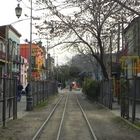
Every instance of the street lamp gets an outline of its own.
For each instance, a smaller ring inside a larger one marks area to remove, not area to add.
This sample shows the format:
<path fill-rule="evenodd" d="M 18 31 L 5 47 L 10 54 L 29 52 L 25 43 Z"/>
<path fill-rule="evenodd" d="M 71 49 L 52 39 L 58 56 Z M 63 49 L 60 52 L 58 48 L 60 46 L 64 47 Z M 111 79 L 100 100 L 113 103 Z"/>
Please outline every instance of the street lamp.
<path fill-rule="evenodd" d="M 21 16 L 22 12 L 22 7 L 21 9 L 20 5 L 19 3 L 15 9 L 16 16 L 19 18 Z"/>
<path fill-rule="evenodd" d="M 22 8 L 21 8 L 19 3 L 18 3 L 16 8 L 15 9 L 16 16 L 19 18 L 21 16 L 22 12 Z M 17 0 L 19 2 L 22 0 Z"/>
<path fill-rule="evenodd" d="M 29 59 L 28 57 L 29 62 L 29 66 L 28 79 L 29 88 L 26 98 L 27 102 L 26 106 L 26 110 L 29 111 L 33 110 L 33 99 L 31 89 L 31 77 L 32 73 L 31 66 L 32 66 L 31 61 L 32 57 L 31 59 L 32 55 L 31 56 L 32 52 L 32 0 L 30 0 L 30 35 L 29 50 Z M 16 16 L 19 18 L 20 17 L 22 12 L 22 8 L 20 8 L 19 3 L 18 5 L 15 9 L 16 13 Z M 17 0 L 19 2 L 22 0 Z"/>

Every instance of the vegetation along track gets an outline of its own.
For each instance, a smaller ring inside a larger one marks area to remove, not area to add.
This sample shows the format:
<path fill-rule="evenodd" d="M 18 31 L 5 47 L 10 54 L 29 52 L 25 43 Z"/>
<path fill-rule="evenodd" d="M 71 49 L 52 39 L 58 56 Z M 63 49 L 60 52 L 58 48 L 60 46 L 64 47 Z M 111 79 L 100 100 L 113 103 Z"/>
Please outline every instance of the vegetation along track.
<path fill-rule="evenodd" d="M 67 140 L 72 139 L 78 140 L 80 138 L 79 135 L 85 135 L 81 133 L 80 132 L 82 126 L 83 132 L 86 133 L 87 130 L 89 134 L 89 136 L 87 133 L 87 137 L 91 137 L 89 139 L 97 140 L 97 138 L 93 130 L 81 105 L 77 97 L 72 93 L 68 93 L 61 97 L 60 98 L 56 104 L 47 118 L 35 134 L 32 139 L 33 140 L 46 140 L 46 139 L 50 140 L 54 140 L 67 139 Z M 80 123 L 84 122 L 83 124 L 79 126 L 77 119 L 79 118 L 81 122 Z M 87 125 L 88 125 L 88 128 L 90 129 L 87 129 Z M 77 131 L 73 131 L 76 130 L 77 128 Z M 86 128 L 86 131 L 84 131 L 85 130 Z M 72 104 L 74 105 L 71 105 Z"/>

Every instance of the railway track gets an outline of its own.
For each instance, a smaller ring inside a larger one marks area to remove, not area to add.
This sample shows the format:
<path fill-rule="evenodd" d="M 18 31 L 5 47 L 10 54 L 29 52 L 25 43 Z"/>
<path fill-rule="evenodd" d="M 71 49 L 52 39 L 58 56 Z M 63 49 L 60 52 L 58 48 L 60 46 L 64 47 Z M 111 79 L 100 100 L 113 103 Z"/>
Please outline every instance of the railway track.
<path fill-rule="evenodd" d="M 98 140 L 92 128 L 85 112 L 81 105 L 79 100 L 78 99 L 76 94 L 76 96 L 71 93 L 68 93 L 61 97 L 60 97 L 58 101 L 52 110 L 49 115 L 44 122 L 37 131 L 34 135 L 32 139 L 33 140 L 54 140 L 67 139 L 63 137 L 66 136 L 64 137 L 68 136 L 63 132 L 66 130 L 65 125 L 66 127 L 67 117 L 69 116 L 67 116 L 71 111 L 73 108 L 69 110 L 68 107 L 71 102 L 73 102 L 74 105 L 78 107 L 74 107 L 81 115 L 82 116 L 83 116 L 85 123 L 88 126 L 84 126 L 89 131 L 90 135 L 90 139 L 94 140 Z M 69 134 L 72 132 L 70 131 L 67 133 Z M 71 100 L 69 99 L 70 97 L 71 95 Z M 72 130 L 72 129 L 73 128 L 69 129 Z"/>
<path fill-rule="evenodd" d="M 93 130 L 89 121 L 86 114 L 79 101 L 76 95 L 77 102 L 80 108 L 83 115 L 85 119 L 89 129 L 92 137 L 93 139 L 94 140 L 98 140 L 96 136 L 94 131 Z"/>

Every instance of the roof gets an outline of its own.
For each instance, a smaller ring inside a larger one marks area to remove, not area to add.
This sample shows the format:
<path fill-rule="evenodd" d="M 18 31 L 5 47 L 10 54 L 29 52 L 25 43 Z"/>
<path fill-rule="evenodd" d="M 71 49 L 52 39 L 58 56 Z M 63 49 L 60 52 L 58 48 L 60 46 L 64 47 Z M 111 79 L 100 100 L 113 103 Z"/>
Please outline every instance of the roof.
<path fill-rule="evenodd" d="M 21 35 L 13 26 L 9 24 L 10 25 L 6 25 L 0 26 L 0 28 L 7 28 L 7 27 L 11 29 L 18 37 L 21 37 Z"/>

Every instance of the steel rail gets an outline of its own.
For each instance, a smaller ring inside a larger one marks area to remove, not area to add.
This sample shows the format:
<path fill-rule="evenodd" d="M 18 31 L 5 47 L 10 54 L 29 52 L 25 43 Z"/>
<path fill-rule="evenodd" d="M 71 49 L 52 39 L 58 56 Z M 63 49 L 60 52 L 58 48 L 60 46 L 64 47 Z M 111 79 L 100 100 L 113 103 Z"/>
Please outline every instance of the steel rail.
<path fill-rule="evenodd" d="M 68 94 L 66 99 L 64 108 L 61 120 L 58 131 L 56 140 L 59 140 L 60 136 L 63 123 L 65 115 L 67 104 L 69 95 L 68 97 Z"/>
<path fill-rule="evenodd" d="M 51 112 L 47 118 L 41 126 L 37 131 L 33 137 L 32 140 L 36 140 L 40 134 L 44 127 L 48 122 L 53 114 L 58 105 L 64 96 L 63 96 L 61 97 L 60 97 L 58 101 L 55 105 Z"/>
<path fill-rule="evenodd" d="M 77 102 L 81 110 L 84 117 L 86 121 L 92 136 L 94 139 L 94 140 L 98 140 L 91 126 L 89 121 L 88 120 L 87 116 L 80 103 L 76 95 Z"/>

